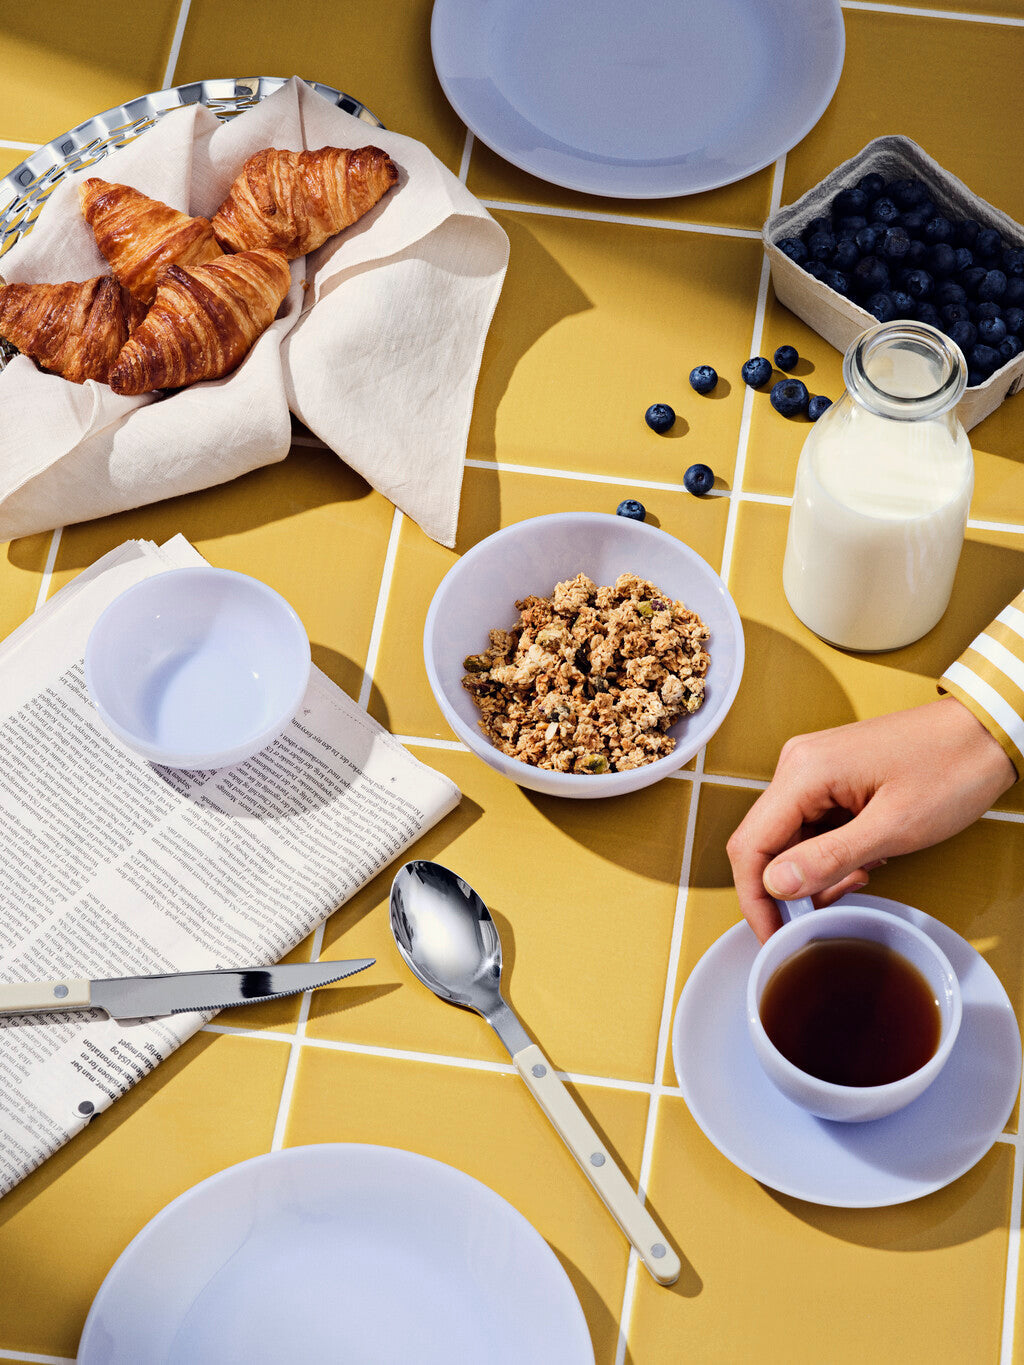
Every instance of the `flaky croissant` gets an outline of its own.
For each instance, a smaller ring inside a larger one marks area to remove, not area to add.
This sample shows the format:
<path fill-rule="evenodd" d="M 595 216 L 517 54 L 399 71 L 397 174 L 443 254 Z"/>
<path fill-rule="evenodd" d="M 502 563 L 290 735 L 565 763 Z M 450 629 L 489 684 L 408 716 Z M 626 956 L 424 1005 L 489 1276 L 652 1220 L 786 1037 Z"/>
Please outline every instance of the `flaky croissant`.
<path fill-rule="evenodd" d="M 145 304 L 154 299 L 158 275 L 168 265 L 177 264 L 187 268 L 217 260 L 223 253 L 217 243 L 209 220 L 180 212 L 127 186 L 90 178 L 78 189 L 83 215 L 93 230 L 97 245 L 121 283 Z"/>
<path fill-rule="evenodd" d="M 77 384 L 90 379 L 107 382 L 110 369 L 134 327 L 141 321 L 146 309 L 109 274 L 85 281 L 53 284 L 12 283 L 0 288 L 0 335 L 43 368 Z"/>
<path fill-rule="evenodd" d="M 223 256 L 218 261 L 188 269 L 175 265 L 167 267 L 158 281 L 156 297 L 146 316 L 121 351 L 109 374 L 109 385 L 117 394 L 134 395 L 154 389 L 177 388 L 197 381 L 220 378 L 234 369 L 274 318 L 291 284 L 288 263 L 280 252 L 259 250 Z"/>
<path fill-rule="evenodd" d="M 372 146 L 353 150 L 330 147 L 296 153 L 267 148 L 248 158 L 212 221 L 217 240 L 229 251 L 267 247 L 281 251 L 292 260 L 318 247 L 326 240 L 357 221 L 398 181 L 398 169 L 384 151 Z"/>

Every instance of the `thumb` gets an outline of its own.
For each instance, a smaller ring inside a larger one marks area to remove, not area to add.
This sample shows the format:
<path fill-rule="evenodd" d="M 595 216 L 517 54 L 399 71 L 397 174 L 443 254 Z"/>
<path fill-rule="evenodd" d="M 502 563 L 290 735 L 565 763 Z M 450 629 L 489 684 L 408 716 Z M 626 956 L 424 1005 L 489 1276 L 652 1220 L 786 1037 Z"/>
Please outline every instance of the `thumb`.
<path fill-rule="evenodd" d="M 834 887 L 851 874 L 883 861 L 892 850 L 891 845 L 893 830 L 880 812 L 872 812 L 869 805 L 857 816 L 846 824 L 795 844 L 767 865 L 763 875 L 764 888 L 774 897 L 784 899 L 814 895 Z"/>

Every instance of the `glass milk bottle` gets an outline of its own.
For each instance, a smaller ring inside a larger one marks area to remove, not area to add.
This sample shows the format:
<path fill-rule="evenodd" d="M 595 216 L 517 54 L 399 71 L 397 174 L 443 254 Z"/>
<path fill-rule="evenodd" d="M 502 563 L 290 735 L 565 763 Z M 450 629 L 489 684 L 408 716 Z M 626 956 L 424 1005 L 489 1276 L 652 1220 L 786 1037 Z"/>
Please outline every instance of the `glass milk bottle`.
<path fill-rule="evenodd" d="M 938 622 L 948 603 L 963 541 L 974 476 L 971 446 L 953 410 L 966 385 L 966 368 L 960 349 L 933 326 L 900 320 L 869 329 L 852 344 L 843 361 L 845 393 L 814 423 L 799 460 L 783 570 L 784 591 L 800 621 L 831 645 L 854 651 L 890 651 L 919 639 Z"/>

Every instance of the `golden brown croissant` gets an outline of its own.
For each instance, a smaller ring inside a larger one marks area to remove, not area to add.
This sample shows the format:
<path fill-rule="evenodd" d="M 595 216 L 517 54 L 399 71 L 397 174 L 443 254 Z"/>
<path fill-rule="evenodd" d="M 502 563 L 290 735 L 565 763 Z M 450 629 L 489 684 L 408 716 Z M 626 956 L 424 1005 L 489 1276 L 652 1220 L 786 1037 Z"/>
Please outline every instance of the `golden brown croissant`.
<path fill-rule="evenodd" d="M 82 213 L 93 230 L 98 247 L 110 264 L 115 275 L 141 302 L 150 303 L 155 295 L 157 277 L 166 266 L 173 264 L 189 267 L 214 261 L 223 254 L 215 239 L 209 220 L 180 212 L 129 187 L 90 177 L 79 189 Z"/>
<path fill-rule="evenodd" d="M 274 318 L 290 284 L 290 270 L 283 254 L 272 251 L 248 251 L 189 269 L 176 265 L 168 266 L 158 281 L 156 298 L 142 322 L 121 351 L 110 373 L 109 384 L 116 393 L 134 395 L 154 389 L 177 388 L 197 381 L 222 377 L 235 368 Z"/>
<path fill-rule="evenodd" d="M 363 216 L 397 182 L 398 169 L 384 151 L 372 146 L 353 150 L 330 147 L 296 153 L 267 148 L 248 158 L 212 222 L 217 239 L 225 249 L 233 251 L 265 247 L 281 251 L 291 260 L 307 253 Z"/>
<path fill-rule="evenodd" d="M 134 328 L 143 318 L 146 309 L 110 275 L 79 282 L 26 284 L 16 282 L 0 288 L 0 335 L 44 368 L 78 384 L 90 379 L 106 383 L 112 364 Z"/>

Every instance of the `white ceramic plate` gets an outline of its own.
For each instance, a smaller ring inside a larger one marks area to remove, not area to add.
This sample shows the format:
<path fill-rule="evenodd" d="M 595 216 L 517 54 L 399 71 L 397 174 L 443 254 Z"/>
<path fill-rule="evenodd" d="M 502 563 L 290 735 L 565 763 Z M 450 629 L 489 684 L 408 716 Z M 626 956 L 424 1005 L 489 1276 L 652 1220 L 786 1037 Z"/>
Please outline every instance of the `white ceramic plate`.
<path fill-rule="evenodd" d="M 498 155 L 541 179 L 579 191 L 631 199 L 679 196 L 734 182 L 766 166 L 799 142 L 821 117 L 838 85 L 846 38 L 838 0 L 585 0 L 435 0 L 431 31 L 433 62 L 447 98 L 471 131 Z"/>
<path fill-rule="evenodd" d="M 526 1219 L 491 1189 L 451 1167 L 417 1154 L 384 1147 L 335 1144 L 292 1148 L 251 1159 L 207 1179 L 169 1204 L 132 1241 L 109 1272 L 89 1312 L 77 1358 L 80 1365 L 195 1365 L 200 1362 L 234 1365 L 256 1361 L 350 1361 L 365 1365 L 450 1365 L 457 1361 L 487 1361 L 489 1365 L 593 1365 L 594 1356 L 582 1310 L 560 1261 Z"/>
<path fill-rule="evenodd" d="M 745 922 L 732 927 L 705 953 L 686 982 L 674 1019 L 672 1046 L 675 1069 L 688 1109 L 709 1140 L 736 1166 L 774 1190 L 818 1204 L 840 1207 L 881 1207 L 910 1201 L 946 1186 L 978 1162 L 1003 1130 L 1017 1094 L 1021 1070 L 1021 1039 L 1011 1003 L 993 970 L 958 933 L 921 911 L 881 897 L 850 895 L 841 902 L 884 908 L 918 925 L 937 942 L 961 978 L 964 1022 L 950 1059 L 934 1084 L 907 1108 L 885 1119 L 859 1124 L 834 1123 L 811 1116 L 786 1099 L 769 1081 L 757 1062 L 747 1030 L 745 1004 L 746 979 L 759 944 Z"/>

